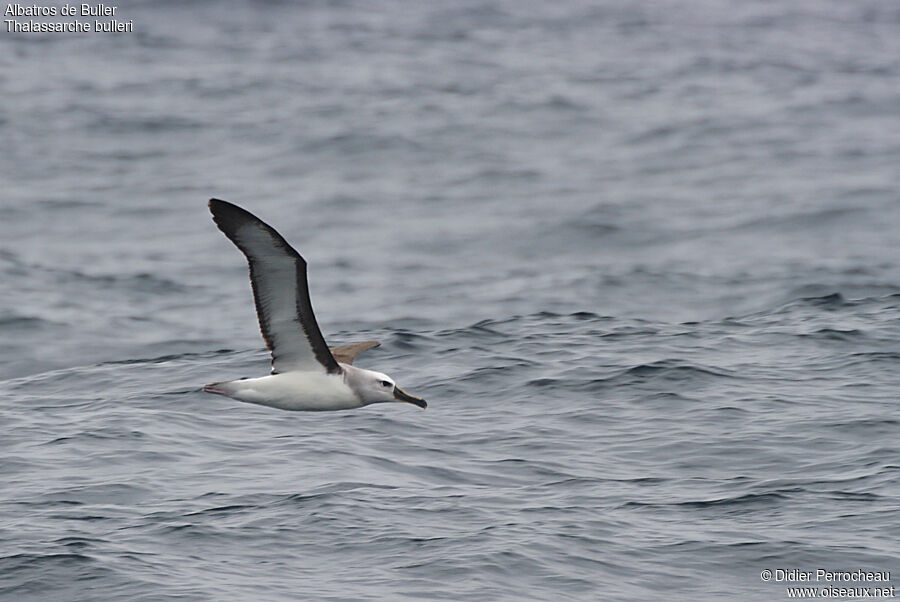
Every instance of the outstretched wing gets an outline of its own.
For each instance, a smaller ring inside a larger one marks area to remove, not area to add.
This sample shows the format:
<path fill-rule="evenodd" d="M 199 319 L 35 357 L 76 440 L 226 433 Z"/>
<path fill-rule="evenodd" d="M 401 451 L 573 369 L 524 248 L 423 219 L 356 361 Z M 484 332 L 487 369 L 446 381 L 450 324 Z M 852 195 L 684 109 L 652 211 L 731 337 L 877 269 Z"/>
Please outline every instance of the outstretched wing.
<path fill-rule="evenodd" d="M 333 356 L 339 363 L 352 364 L 356 357 L 367 350 L 380 346 L 380 342 L 376 341 L 364 341 L 336 347 L 330 349 Z"/>
<path fill-rule="evenodd" d="M 250 277 L 261 333 L 272 356 L 273 373 L 292 371 L 324 371 L 330 373 L 341 373 L 341 369 L 325 342 L 314 315 L 308 290 L 306 261 L 292 248 L 278 232 L 244 209 L 222 200 L 210 199 L 209 207 L 216 225 L 245 255 L 249 263 Z"/>

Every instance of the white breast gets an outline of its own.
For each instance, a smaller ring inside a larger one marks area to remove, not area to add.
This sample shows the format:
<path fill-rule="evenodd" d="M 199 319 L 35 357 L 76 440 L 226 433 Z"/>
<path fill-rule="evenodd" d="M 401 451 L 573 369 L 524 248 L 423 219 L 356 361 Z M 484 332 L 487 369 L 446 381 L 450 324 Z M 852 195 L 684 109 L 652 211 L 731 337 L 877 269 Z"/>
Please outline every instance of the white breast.
<path fill-rule="evenodd" d="M 357 408 L 364 405 L 352 390 L 344 381 L 342 375 L 308 372 L 287 372 L 258 378 L 247 379 L 226 383 L 228 396 L 243 401 L 288 410 L 323 411 Z"/>

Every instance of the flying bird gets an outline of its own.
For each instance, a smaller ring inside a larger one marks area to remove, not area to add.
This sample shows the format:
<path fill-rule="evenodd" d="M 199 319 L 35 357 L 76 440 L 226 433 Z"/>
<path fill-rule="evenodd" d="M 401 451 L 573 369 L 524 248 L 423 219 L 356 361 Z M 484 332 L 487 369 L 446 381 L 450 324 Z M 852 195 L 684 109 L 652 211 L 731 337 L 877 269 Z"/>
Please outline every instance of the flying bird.
<path fill-rule="evenodd" d="M 277 231 L 246 210 L 223 200 L 211 199 L 208 204 L 215 223 L 247 258 L 254 300 L 262 336 L 271 355 L 272 372 L 267 376 L 214 383 L 202 387 L 205 392 L 224 395 L 241 401 L 292 411 L 319 411 L 351 409 L 382 402 L 407 402 L 426 409 L 426 401 L 404 391 L 386 374 L 352 366 L 357 355 L 380 344 L 376 341 L 365 341 L 333 348 L 327 346 L 314 315 L 308 289 L 306 261 Z"/>

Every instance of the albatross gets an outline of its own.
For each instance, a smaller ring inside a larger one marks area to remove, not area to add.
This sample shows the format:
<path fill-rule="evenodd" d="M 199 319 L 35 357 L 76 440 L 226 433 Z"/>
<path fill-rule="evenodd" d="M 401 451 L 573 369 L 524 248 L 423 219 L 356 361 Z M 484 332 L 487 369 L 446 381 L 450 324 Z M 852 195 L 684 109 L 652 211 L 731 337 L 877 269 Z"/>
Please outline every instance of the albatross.
<path fill-rule="evenodd" d="M 271 355 L 271 374 L 267 376 L 214 383 L 202 387 L 206 392 L 228 396 L 237 400 L 291 411 L 322 411 L 351 409 L 382 402 L 407 402 L 424 409 L 427 405 L 425 401 L 404 391 L 386 374 L 353 366 L 356 356 L 381 344 L 376 341 L 365 341 L 333 348 L 328 347 L 316 321 L 308 290 L 306 261 L 276 230 L 246 210 L 224 200 L 210 199 L 209 207 L 216 225 L 244 254 L 248 262 L 253 295 L 262 336 Z"/>

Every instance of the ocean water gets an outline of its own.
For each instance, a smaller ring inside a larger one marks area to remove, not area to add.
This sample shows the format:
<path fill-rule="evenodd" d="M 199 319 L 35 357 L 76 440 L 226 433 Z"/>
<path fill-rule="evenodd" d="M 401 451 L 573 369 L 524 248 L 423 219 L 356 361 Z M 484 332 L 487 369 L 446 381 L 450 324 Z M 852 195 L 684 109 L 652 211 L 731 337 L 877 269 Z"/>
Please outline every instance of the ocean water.
<path fill-rule="evenodd" d="M 890 579 L 862 586 L 900 586 L 900 5 L 893 0 L 762 2 L 414 2 L 123 2 L 115 18 L 133 22 L 133 34 L 0 34 L 0 598 L 7 600 L 780 600 L 790 587 L 849 584 L 760 577 L 764 570 L 892 571 Z M 206 382 L 268 373 L 268 358 L 258 333 L 243 256 L 213 227 L 205 203 L 212 195 L 238 203 L 272 224 L 308 259 L 313 306 L 331 345 L 373 338 L 384 343 L 356 363 L 386 372 L 430 403 L 426 412 L 401 403 L 333 413 L 287 413 L 201 393 Z"/>

